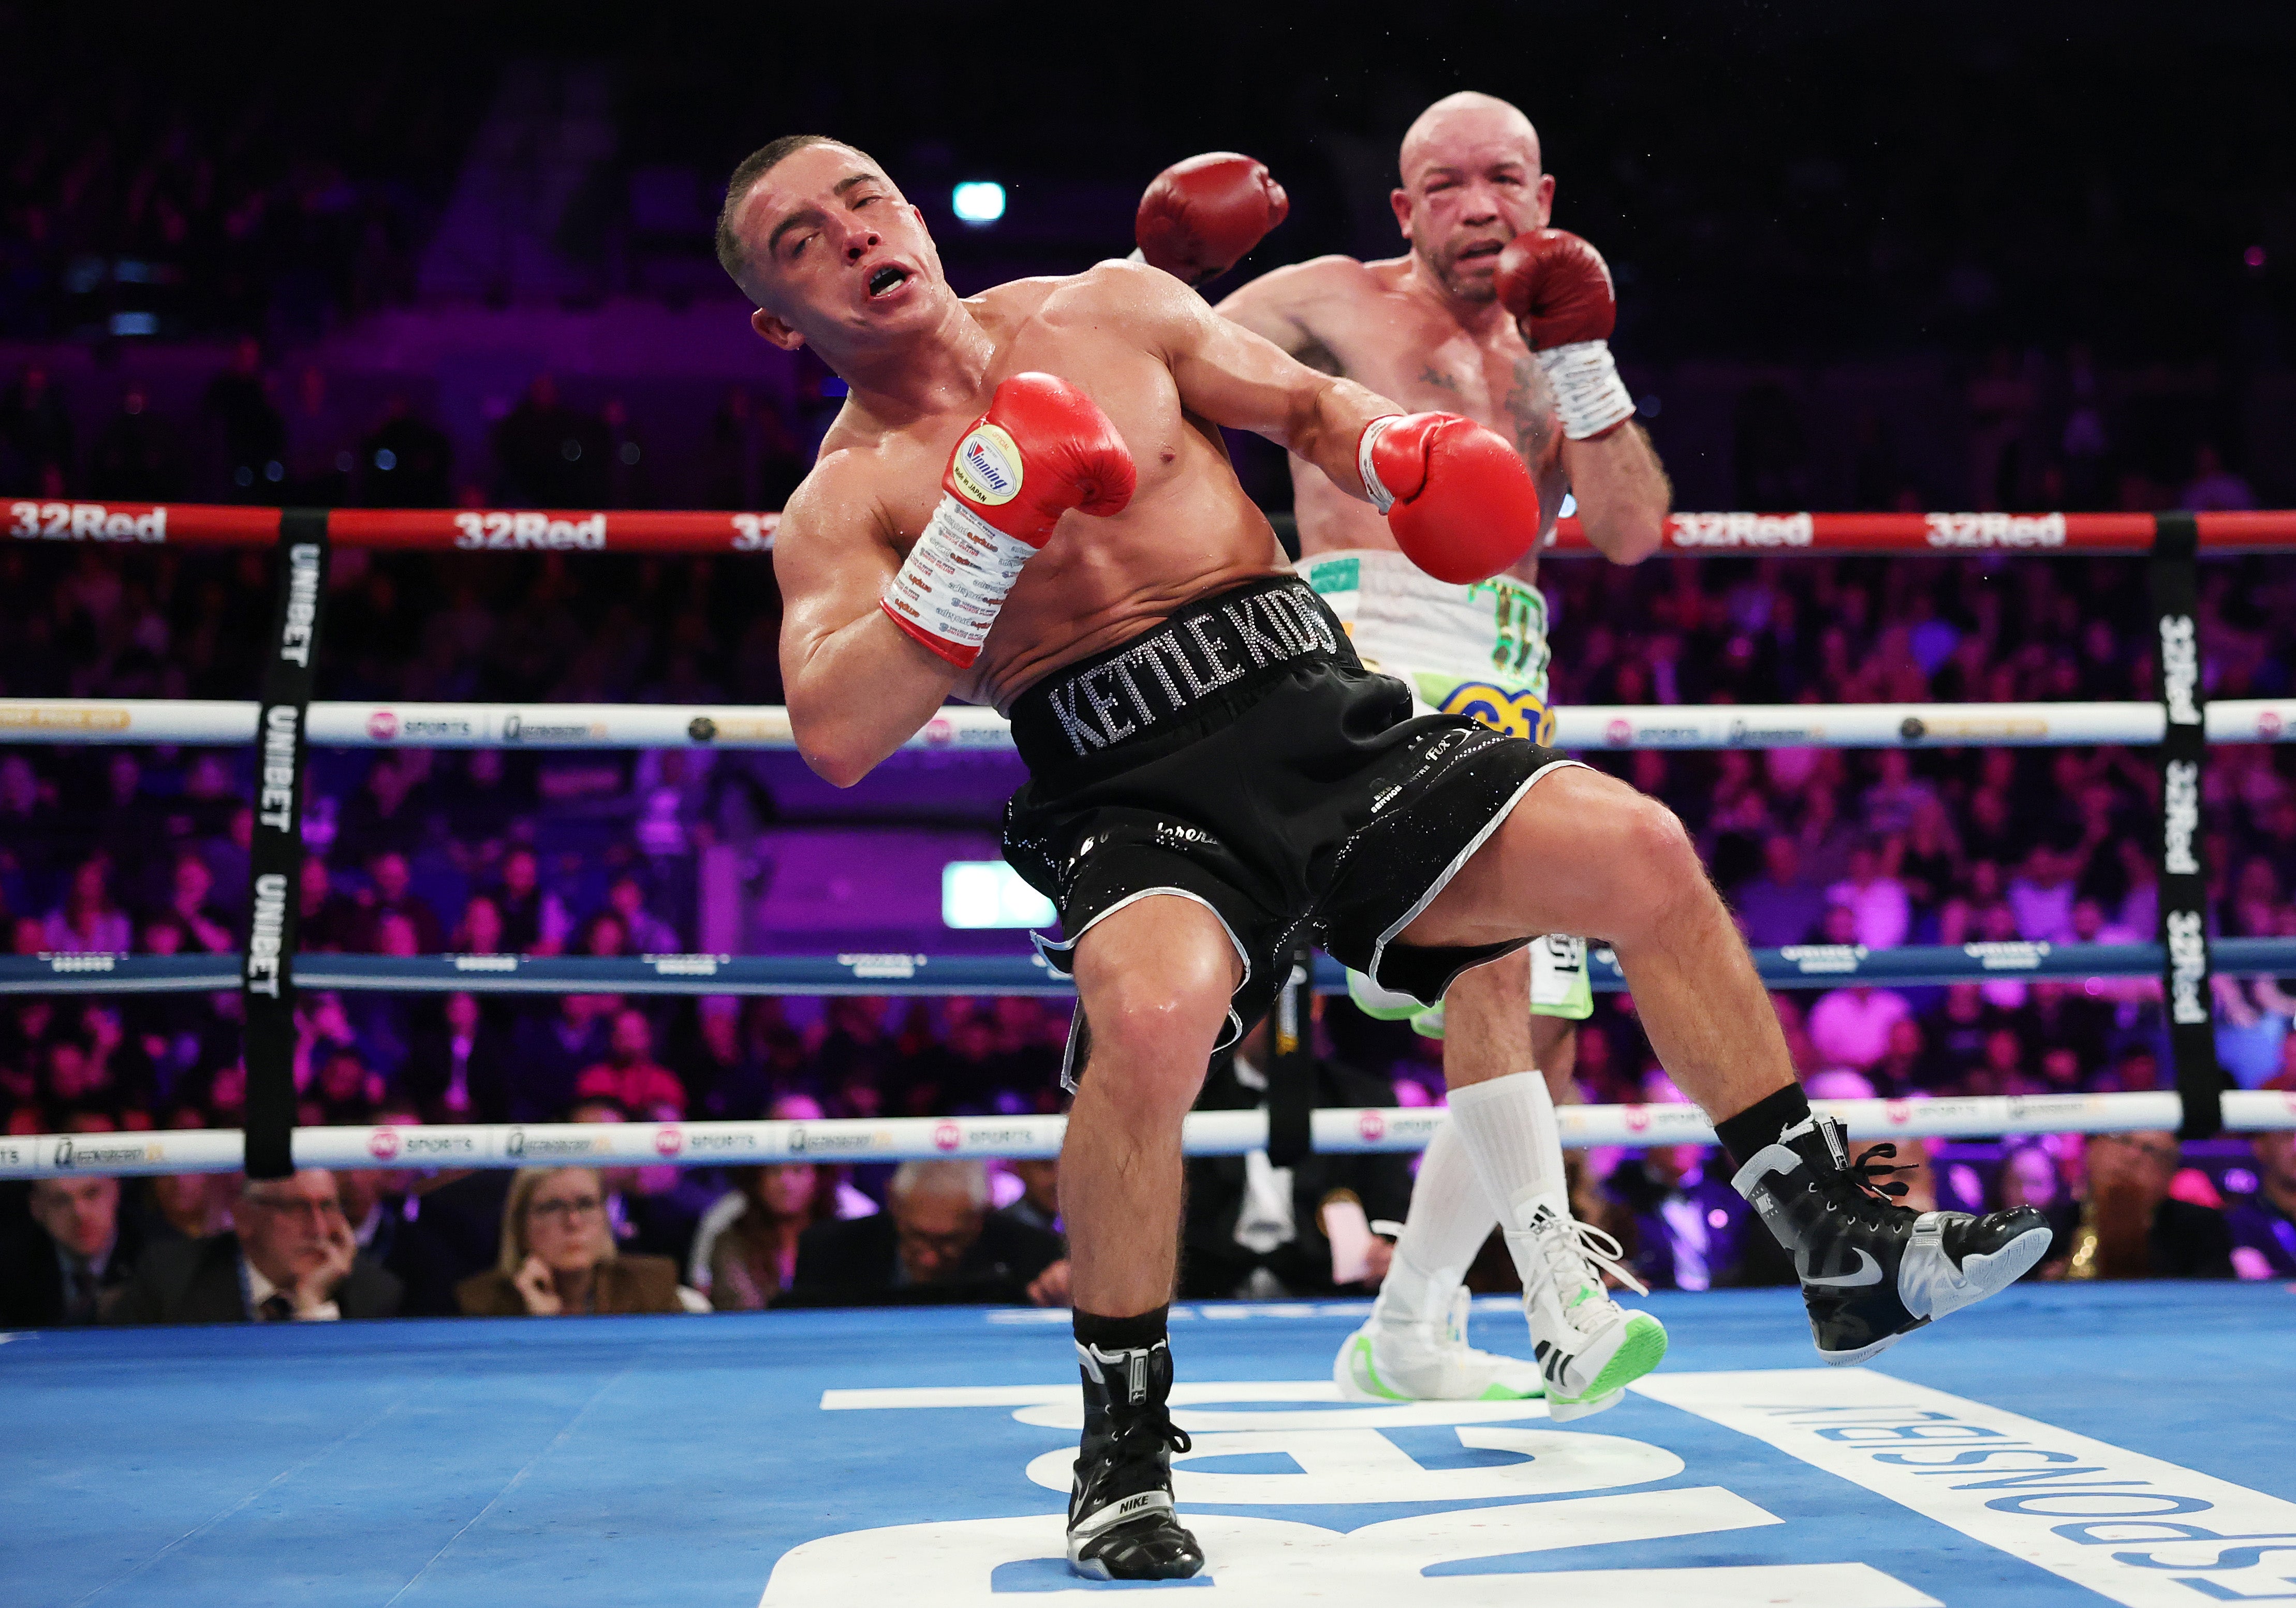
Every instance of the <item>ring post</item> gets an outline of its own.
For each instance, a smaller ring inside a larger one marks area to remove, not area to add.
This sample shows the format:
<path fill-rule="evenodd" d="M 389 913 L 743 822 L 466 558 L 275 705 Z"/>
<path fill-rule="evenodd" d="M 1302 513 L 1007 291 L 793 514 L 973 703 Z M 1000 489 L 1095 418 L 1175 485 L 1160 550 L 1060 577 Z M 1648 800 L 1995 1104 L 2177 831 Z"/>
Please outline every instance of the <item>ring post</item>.
<path fill-rule="evenodd" d="M 292 1138 L 296 1112 L 293 961 L 299 939 L 307 718 L 325 595 L 328 558 L 327 513 L 321 509 L 283 512 L 276 551 L 276 607 L 258 718 L 258 783 L 250 858 L 250 928 L 241 975 L 247 1083 L 245 1170 L 251 1178 L 281 1178 L 293 1173 Z"/>
<path fill-rule="evenodd" d="M 1301 942 L 1286 956 L 1290 972 L 1273 1005 L 1271 1063 L 1268 1069 L 1268 1160 L 1273 1168 L 1293 1168 L 1314 1153 L 1312 1121 L 1316 1093 L 1312 1004 L 1315 955 L 1312 946 Z"/>
<path fill-rule="evenodd" d="M 2161 804 L 2159 874 L 2161 938 L 2164 951 L 2162 980 L 2176 1085 L 2182 1104 L 2181 1139 L 2204 1139 L 2221 1132 L 2224 1078 L 2215 1052 L 2206 879 L 2202 844 L 2202 770 L 2206 757 L 2204 692 L 2197 631 L 2197 522 L 2189 512 L 2159 514 L 2150 569 L 2151 593 L 2156 616 L 2155 676 L 2166 724 L 2160 751 Z"/>

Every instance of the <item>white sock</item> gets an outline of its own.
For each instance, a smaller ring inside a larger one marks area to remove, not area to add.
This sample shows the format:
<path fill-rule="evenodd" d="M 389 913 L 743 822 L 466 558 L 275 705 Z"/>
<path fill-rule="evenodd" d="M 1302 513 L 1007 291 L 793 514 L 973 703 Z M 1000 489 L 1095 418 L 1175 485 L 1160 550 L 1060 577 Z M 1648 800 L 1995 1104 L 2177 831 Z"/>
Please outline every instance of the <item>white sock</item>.
<path fill-rule="evenodd" d="M 1544 1076 L 1536 1071 L 1507 1075 L 1452 1090 L 1448 1099 L 1452 1123 L 1487 1194 L 1498 1208 L 1511 1250 L 1527 1282 L 1531 1269 L 1522 1265 L 1529 1247 L 1516 1237 L 1528 1228 L 1539 1205 L 1568 1217 L 1568 1192 L 1556 1118 Z"/>
<path fill-rule="evenodd" d="M 1383 1321 L 1403 1323 L 1441 1321 L 1447 1314 L 1450 1300 L 1472 1260 L 1498 1222 L 1498 1212 L 1465 1152 L 1454 1120 L 1440 1127 L 1423 1156 L 1404 1226 L 1375 1309 Z"/>

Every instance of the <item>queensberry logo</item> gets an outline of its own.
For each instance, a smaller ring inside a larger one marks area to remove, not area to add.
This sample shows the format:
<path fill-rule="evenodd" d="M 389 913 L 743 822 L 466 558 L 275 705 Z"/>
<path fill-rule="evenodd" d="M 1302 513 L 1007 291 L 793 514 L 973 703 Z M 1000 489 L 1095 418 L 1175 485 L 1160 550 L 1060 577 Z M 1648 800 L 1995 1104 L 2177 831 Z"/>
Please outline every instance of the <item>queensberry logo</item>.
<path fill-rule="evenodd" d="M 603 1136 L 586 1136 L 562 1137 L 530 1135 L 522 1128 L 512 1128 L 505 1137 L 504 1151 L 506 1157 L 540 1159 L 606 1153 L 611 1151 L 611 1141 Z"/>
<path fill-rule="evenodd" d="M 865 1153 L 877 1146 L 881 1136 L 875 1133 L 809 1131 L 800 1124 L 789 1129 L 786 1144 L 788 1153 L 793 1154 Z"/>

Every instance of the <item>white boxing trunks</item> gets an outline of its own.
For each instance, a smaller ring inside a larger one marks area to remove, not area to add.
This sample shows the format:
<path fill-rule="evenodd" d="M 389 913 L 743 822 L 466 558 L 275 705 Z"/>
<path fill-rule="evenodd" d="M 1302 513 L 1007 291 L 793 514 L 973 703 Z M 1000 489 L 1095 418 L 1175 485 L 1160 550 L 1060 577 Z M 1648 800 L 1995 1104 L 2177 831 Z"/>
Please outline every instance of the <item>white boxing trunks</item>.
<path fill-rule="evenodd" d="M 1554 724 L 1548 705 L 1547 614 L 1543 594 L 1532 586 L 1506 575 L 1466 587 L 1435 580 L 1398 553 L 1373 549 L 1321 554 L 1301 561 L 1297 569 L 1342 622 L 1365 665 L 1406 682 L 1419 701 L 1434 712 L 1465 714 L 1503 733 L 1545 743 Z"/>
<path fill-rule="evenodd" d="M 1464 587 L 1431 578 L 1396 551 L 1357 549 L 1320 554 L 1300 560 L 1297 570 L 1341 621 L 1365 666 L 1406 683 L 1417 701 L 1432 712 L 1464 714 L 1501 733 L 1546 744 L 1553 736 L 1554 718 L 1549 701 L 1547 611 L 1538 587 L 1507 575 Z M 1554 935 L 1530 946 L 1532 1013 L 1580 1020 L 1592 1013 L 1584 940 Z M 1423 1011 L 1374 1010 L 1377 1015 L 1411 1015 L 1422 1030 L 1439 1037 L 1441 1007 Z"/>

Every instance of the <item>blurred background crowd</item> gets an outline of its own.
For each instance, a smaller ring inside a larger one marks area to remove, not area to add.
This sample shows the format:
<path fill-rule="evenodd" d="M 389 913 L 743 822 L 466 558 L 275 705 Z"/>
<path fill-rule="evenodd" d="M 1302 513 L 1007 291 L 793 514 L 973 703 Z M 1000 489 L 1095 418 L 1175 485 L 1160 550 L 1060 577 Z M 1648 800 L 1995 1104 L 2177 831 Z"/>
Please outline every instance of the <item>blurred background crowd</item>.
<path fill-rule="evenodd" d="M 414 26 L 357 31 L 358 92 L 308 66 L 350 45 L 342 20 L 266 12 L 260 45 L 226 51 L 191 17 L 145 5 L 130 50 L 115 18 L 0 4 L 0 53 L 37 64 L 0 114 L 0 505 L 66 498 L 397 505 L 778 508 L 840 401 L 833 376 L 750 339 L 707 243 L 723 172 L 768 135 L 818 126 L 875 150 L 928 214 L 961 289 L 1121 252 L 1141 183 L 1170 159 L 1212 145 L 1262 155 L 1291 191 L 1293 216 L 1242 273 L 1328 250 L 1387 255 L 1395 135 L 1456 74 L 1442 52 L 1182 6 L 1177 25 L 1248 33 L 1184 98 L 1144 75 L 1054 79 L 980 117 L 923 29 L 886 29 L 865 94 L 803 68 L 837 21 L 715 19 L 705 40 L 665 21 L 455 21 L 452 51 Z M 2170 18 L 2109 7 L 1923 19 L 1787 5 L 1796 28 L 1719 8 L 1665 7 L 1666 49 L 1699 73 L 1644 71 L 1651 43 L 1606 12 L 1540 13 L 1538 83 L 1490 79 L 1541 124 L 1563 223 L 1604 250 L 1620 282 L 1621 361 L 1685 507 L 2143 510 L 2296 504 L 2292 116 L 2272 76 L 2296 25 L 2267 6 Z M 1016 767 L 999 756 L 932 756 L 833 796 L 786 755 L 398 751 L 315 753 L 301 915 L 307 949 L 589 955 L 1021 942 L 834 911 L 871 903 L 872 845 L 922 844 L 921 866 L 985 857 Z M 316 1257 L 341 1284 L 343 1225 L 404 1311 L 594 1310 L 816 1297 L 865 1264 L 873 1291 L 1061 1298 L 1050 1173 L 1014 1168 L 564 1174 L 554 1180 L 351 1173 L 256 1190 L 193 1179 L 52 1186 L 0 1203 L 1 1237 L 61 1316 L 185 1314 L 201 1266 L 181 1249 L 127 1299 L 136 1250 L 271 1233 L 284 1299 Z M 1054 1112 L 1066 1008 L 1029 1001 L 306 996 L 296 1072 L 307 1122 L 603 1120 Z M 2142 751 L 1979 750 L 1593 755 L 1682 814 L 1755 945 L 2149 941 L 2158 778 Z M 2142 565 L 1999 558 L 1547 564 L 1558 703 L 2116 700 L 2152 695 Z M 777 703 L 779 603 L 767 562 L 338 554 L 319 695 L 349 699 Z M 230 951 L 245 922 L 252 757 L 238 751 L 0 746 L 0 932 L 15 953 Z M 1775 997 L 1800 1070 L 1819 1095 L 2019 1094 L 2161 1087 L 2167 1059 L 2156 982 L 2002 980 L 1947 989 L 1844 989 Z M 271 590 L 261 557 L 0 543 L 0 696 L 247 697 Z M 2296 1274 L 2296 1177 L 2286 1148 L 2136 1138 L 1942 1149 L 1924 1175 L 1956 1201 L 2030 1199 L 2063 1215 L 2058 1271 Z M 233 995 L 0 1002 L 0 1120 L 16 1134 L 235 1124 L 245 1095 Z M 1341 1195 L 1382 1216 L 1409 1172 L 1311 1162 L 1286 1239 L 1250 1220 L 1240 1181 L 1205 1171 L 1189 1234 L 1204 1294 L 1332 1289 L 1369 1276 L 1322 1218 Z M 2203 809 L 2214 931 L 2296 938 L 2296 750 L 2214 749 Z M 1736 1196 L 1691 1152 L 1586 1159 L 1586 1210 L 1617 1226 L 1659 1283 L 1756 1281 Z M 2201 634 L 2210 696 L 2285 696 L 2296 669 L 2296 564 L 2277 557 L 2205 565 Z M 1318 1039 L 1351 1103 L 1440 1099 L 1437 1047 L 1332 1002 Z M 2218 1054 L 2244 1087 L 2296 1081 L 2296 983 L 2217 980 Z M 1578 1038 L 1578 1083 L 1592 1102 L 1674 1099 L 1624 997 L 1607 996 Z M 1433 7 L 1428 35 L 1510 39 L 1531 26 L 1511 8 Z M 1273 510 L 1291 495 L 1272 448 L 1234 443 L 1248 486 Z M 960 222 L 953 185 L 1000 184 L 1000 217 Z M 593 1280 L 614 1251 L 663 1265 Z"/>

